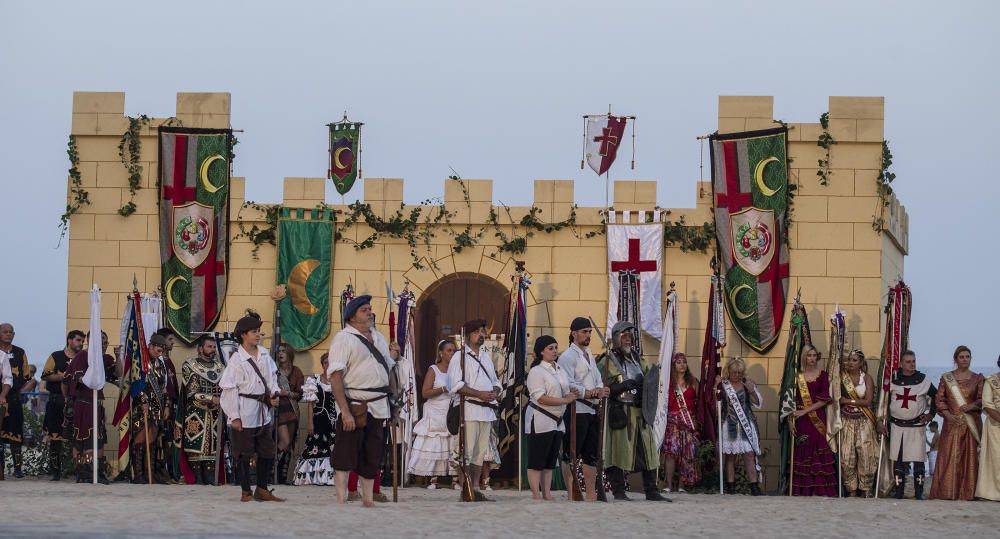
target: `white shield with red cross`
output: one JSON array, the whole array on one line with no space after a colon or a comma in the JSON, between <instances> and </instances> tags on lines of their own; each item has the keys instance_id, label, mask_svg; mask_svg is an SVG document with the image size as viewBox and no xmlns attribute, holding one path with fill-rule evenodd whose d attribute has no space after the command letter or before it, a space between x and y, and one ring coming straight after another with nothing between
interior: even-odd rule
<instances>
[{"instance_id":1,"label":"white shield with red cross","mask_svg":"<svg viewBox=\"0 0 1000 539\"><path fill-rule=\"evenodd\" d=\"M663 240L663 224L659 222L659 212L625 212L613 212L618 218L612 221L610 217L607 232L609 282L608 330L618 321L618 304L621 290L617 272L627 269L637 273L641 332L660 340L663 331L662 310ZM653 222L648 224L630 224L630 221L645 223L648 214L654 214Z\"/></svg>"}]
</instances>

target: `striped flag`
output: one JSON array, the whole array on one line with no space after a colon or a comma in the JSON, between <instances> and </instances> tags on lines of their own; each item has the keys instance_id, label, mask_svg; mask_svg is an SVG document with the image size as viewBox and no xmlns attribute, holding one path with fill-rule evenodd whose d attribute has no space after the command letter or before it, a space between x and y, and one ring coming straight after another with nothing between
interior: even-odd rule
<instances>
[{"instance_id":1,"label":"striped flag","mask_svg":"<svg viewBox=\"0 0 1000 539\"><path fill-rule=\"evenodd\" d=\"M145 388L145 375L149 369L149 357L143 330L140 293L134 291L128 300L123 319L122 327L124 327L122 352L124 372L120 387L121 387L113 418L113 425L117 428L119 435L118 460L118 471L123 472L128 468L130 460L131 432L131 399Z\"/></svg>"}]
</instances>

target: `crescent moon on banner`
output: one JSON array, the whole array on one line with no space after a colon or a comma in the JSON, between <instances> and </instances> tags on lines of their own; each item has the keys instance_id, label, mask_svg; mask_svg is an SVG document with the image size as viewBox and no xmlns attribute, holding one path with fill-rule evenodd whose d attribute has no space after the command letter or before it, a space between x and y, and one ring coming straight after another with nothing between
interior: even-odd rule
<instances>
[{"instance_id":1,"label":"crescent moon on banner","mask_svg":"<svg viewBox=\"0 0 1000 539\"><path fill-rule=\"evenodd\" d=\"M294 266L288 277L287 289L293 305L299 311L307 315L311 315L316 313L320 310L311 302L305 289L305 285L312 272L320 265L320 261L316 259L307 259Z\"/></svg>"},{"instance_id":2,"label":"crescent moon on banner","mask_svg":"<svg viewBox=\"0 0 1000 539\"><path fill-rule=\"evenodd\" d=\"M188 304L180 304L173 298L172 290L177 281L187 281L183 276L175 276L168 279L165 285L164 290L167 301L168 307L173 310L180 310Z\"/></svg>"},{"instance_id":3,"label":"crescent moon on banner","mask_svg":"<svg viewBox=\"0 0 1000 539\"><path fill-rule=\"evenodd\" d=\"M213 162L217 160L225 160L220 154L216 154L205 159L202 163L200 169L200 178L205 189L210 193L215 193L222 187L213 185L208 178L208 169Z\"/></svg>"},{"instance_id":4,"label":"crescent moon on banner","mask_svg":"<svg viewBox=\"0 0 1000 539\"><path fill-rule=\"evenodd\" d=\"M740 284L730 292L730 302L734 314L738 319L743 320L751 317L754 313L752 312L748 314L741 311L737 306L737 298L741 290L745 289L750 290L750 286L745 284Z\"/></svg>"},{"instance_id":5,"label":"crescent moon on banner","mask_svg":"<svg viewBox=\"0 0 1000 539\"><path fill-rule=\"evenodd\" d=\"M781 188L775 189L768 187L763 178L763 173L767 165L772 162L779 162L776 157L771 156L760 161L755 168L754 177L757 185L762 194L768 197L772 196L778 192Z\"/></svg>"},{"instance_id":6,"label":"crescent moon on banner","mask_svg":"<svg viewBox=\"0 0 1000 539\"><path fill-rule=\"evenodd\" d=\"M343 164L340 159L342 153L346 151L350 151L350 148L346 147L342 147L335 150L334 155L334 166L338 169L343 170L348 168L348 165Z\"/></svg>"}]
</instances>

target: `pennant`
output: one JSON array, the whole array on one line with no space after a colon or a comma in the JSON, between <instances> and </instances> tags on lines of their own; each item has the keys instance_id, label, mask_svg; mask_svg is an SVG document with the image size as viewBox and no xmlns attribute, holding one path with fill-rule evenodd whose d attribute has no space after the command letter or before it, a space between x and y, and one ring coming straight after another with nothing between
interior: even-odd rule
<instances>
[{"instance_id":1,"label":"pennant","mask_svg":"<svg viewBox=\"0 0 1000 539\"><path fill-rule=\"evenodd\" d=\"M797 296L792 308L790 323L788 343L786 351L782 381L779 392L780 403L779 412L779 435L781 443L781 459L779 463L779 476L786 484L791 471L788 467L792 449L791 439L787 419L796 409L795 397L797 389L797 384L796 380L803 350L806 345L811 345L811 336L806 311Z\"/></svg>"},{"instance_id":2,"label":"pennant","mask_svg":"<svg viewBox=\"0 0 1000 539\"><path fill-rule=\"evenodd\" d=\"M607 335L616 322L623 319L631 321L645 333L657 339L662 338L663 324L661 311L662 299L663 250L663 225L657 222L650 224L608 224L607 237L609 267L609 291ZM626 294L626 298L636 298L632 305L622 305L623 281L621 272L633 272L635 276L635 295ZM625 274L626 287L632 280ZM628 223L627 215L623 222Z\"/></svg>"},{"instance_id":3,"label":"pennant","mask_svg":"<svg viewBox=\"0 0 1000 539\"><path fill-rule=\"evenodd\" d=\"M703 345L699 384L698 398L696 406L696 416L698 423L701 427L701 441L712 443L712 447L717 449L717 427L716 408L717 396L715 386L716 377L721 376L721 357L720 350L725 344L725 321L721 279L717 274L713 274L711 278L708 309L708 315ZM714 462L718 451L712 452Z\"/></svg>"},{"instance_id":4,"label":"pennant","mask_svg":"<svg viewBox=\"0 0 1000 539\"><path fill-rule=\"evenodd\" d=\"M333 215L329 209L316 209L310 210L282 208L279 215L277 257L277 283L286 287L286 295L278 304L281 327L281 339L297 350L307 350L324 340L330 332L331 280L333 252Z\"/></svg>"},{"instance_id":5,"label":"pennant","mask_svg":"<svg viewBox=\"0 0 1000 539\"><path fill-rule=\"evenodd\" d=\"M675 290L671 289L668 294L658 363L656 367L658 371L658 388L656 404L656 414L653 424L655 447L661 447L663 442L668 420L668 409L669 399L673 398L673 389L670 382L671 372L673 368L673 355L677 351L678 341L677 294Z\"/></svg>"},{"instance_id":6,"label":"pennant","mask_svg":"<svg viewBox=\"0 0 1000 539\"><path fill-rule=\"evenodd\" d=\"M149 369L149 358L143 326L142 307L142 299L136 290L128 297L122 325L126 329L122 333L122 343L123 377L121 381L122 390L119 394L113 417L113 424L119 433L118 454L118 471L123 474L128 468L130 460L131 434L131 399L145 388L145 375Z\"/></svg>"},{"instance_id":7,"label":"pennant","mask_svg":"<svg viewBox=\"0 0 1000 539\"><path fill-rule=\"evenodd\" d=\"M329 165L328 176L333 182L338 193L344 195L349 192L360 175L360 140L362 123L347 121L346 115L341 122L328 124L329 130Z\"/></svg>"},{"instance_id":8,"label":"pennant","mask_svg":"<svg viewBox=\"0 0 1000 539\"><path fill-rule=\"evenodd\" d=\"M231 130L159 127L160 234L161 280L166 303L166 323L185 343L190 344L201 333L211 330L219 319L227 287L229 237L229 198L232 137Z\"/></svg>"},{"instance_id":9,"label":"pennant","mask_svg":"<svg viewBox=\"0 0 1000 539\"><path fill-rule=\"evenodd\" d=\"M412 446L413 436L413 428L419 418L417 406L417 386L415 374L415 335L413 309L416 304L413 292L405 291L395 298L399 311L397 335L400 348L400 360L397 365L401 394L401 405L399 412L402 433L403 455L401 469L408 469Z\"/></svg>"},{"instance_id":10,"label":"pennant","mask_svg":"<svg viewBox=\"0 0 1000 539\"><path fill-rule=\"evenodd\" d=\"M513 285L510 296L510 305L508 309L503 353L504 363L498 374L501 390L498 400L500 407L497 424L498 448L502 460L500 468L495 472L497 478L517 478L522 471L518 470L519 460L516 452L520 450L520 419L522 410L520 397L523 392L526 378L527 354L527 325L526 312L527 290L531 283L522 267L513 279Z\"/></svg>"},{"instance_id":11,"label":"pennant","mask_svg":"<svg viewBox=\"0 0 1000 539\"><path fill-rule=\"evenodd\" d=\"M599 175L605 174L610 168L616 159L618 149L622 143L627 117L618 117L608 114L609 115L591 116L586 116L585 147L585 158L589 166Z\"/></svg>"},{"instance_id":12,"label":"pennant","mask_svg":"<svg viewBox=\"0 0 1000 539\"><path fill-rule=\"evenodd\" d=\"M710 142L717 240L725 285L725 298L732 325L741 338L756 352L765 352L776 342L783 320L789 275L788 247L784 237L789 195L787 163L787 127L776 129L712 136Z\"/></svg>"},{"instance_id":13,"label":"pennant","mask_svg":"<svg viewBox=\"0 0 1000 539\"><path fill-rule=\"evenodd\" d=\"M842 393L842 376L841 367L845 354L846 332L846 316L838 304L831 318L830 341L827 371L830 381L830 388L831 402L836 404L827 408L826 425L827 441L834 453L839 453L839 446L837 434L843 427L839 404Z\"/></svg>"},{"instance_id":14,"label":"pennant","mask_svg":"<svg viewBox=\"0 0 1000 539\"><path fill-rule=\"evenodd\" d=\"M89 330L90 338L88 344L88 365L81 381L89 388L93 390L102 390L106 381L106 375L103 363L101 317L101 291L95 284L91 291L91 306Z\"/></svg>"}]
</instances>

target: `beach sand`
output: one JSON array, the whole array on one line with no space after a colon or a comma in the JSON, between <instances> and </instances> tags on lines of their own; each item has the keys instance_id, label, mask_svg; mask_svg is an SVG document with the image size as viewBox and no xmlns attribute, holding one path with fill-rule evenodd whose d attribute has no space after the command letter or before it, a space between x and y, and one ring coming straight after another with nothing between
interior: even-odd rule
<instances>
[{"instance_id":1,"label":"beach sand","mask_svg":"<svg viewBox=\"0 0 1000 539\"><path fill-rule=\"evenodd\" d=\"M364 509L358 501L344 506L335 505L334 487L279 487L275 493L288 499L286 503L239 502L239 487L155 486L116 484L110 486L11 479L0 483L0 537L327 537L376 538L433 536L437 538L590 537L772 537L871 537L875 536L938 537L960 534L966 537L996 537L1000 524L1000 505L992 502L964 502L764 497L673 494L674 504L640 501L599 504L557 502L533 502L529 492L498 490L492 493L497 503L458 503L455 490L400 489L400 503L379 504L375 509Z\"/></svg>"}]
</instances>

